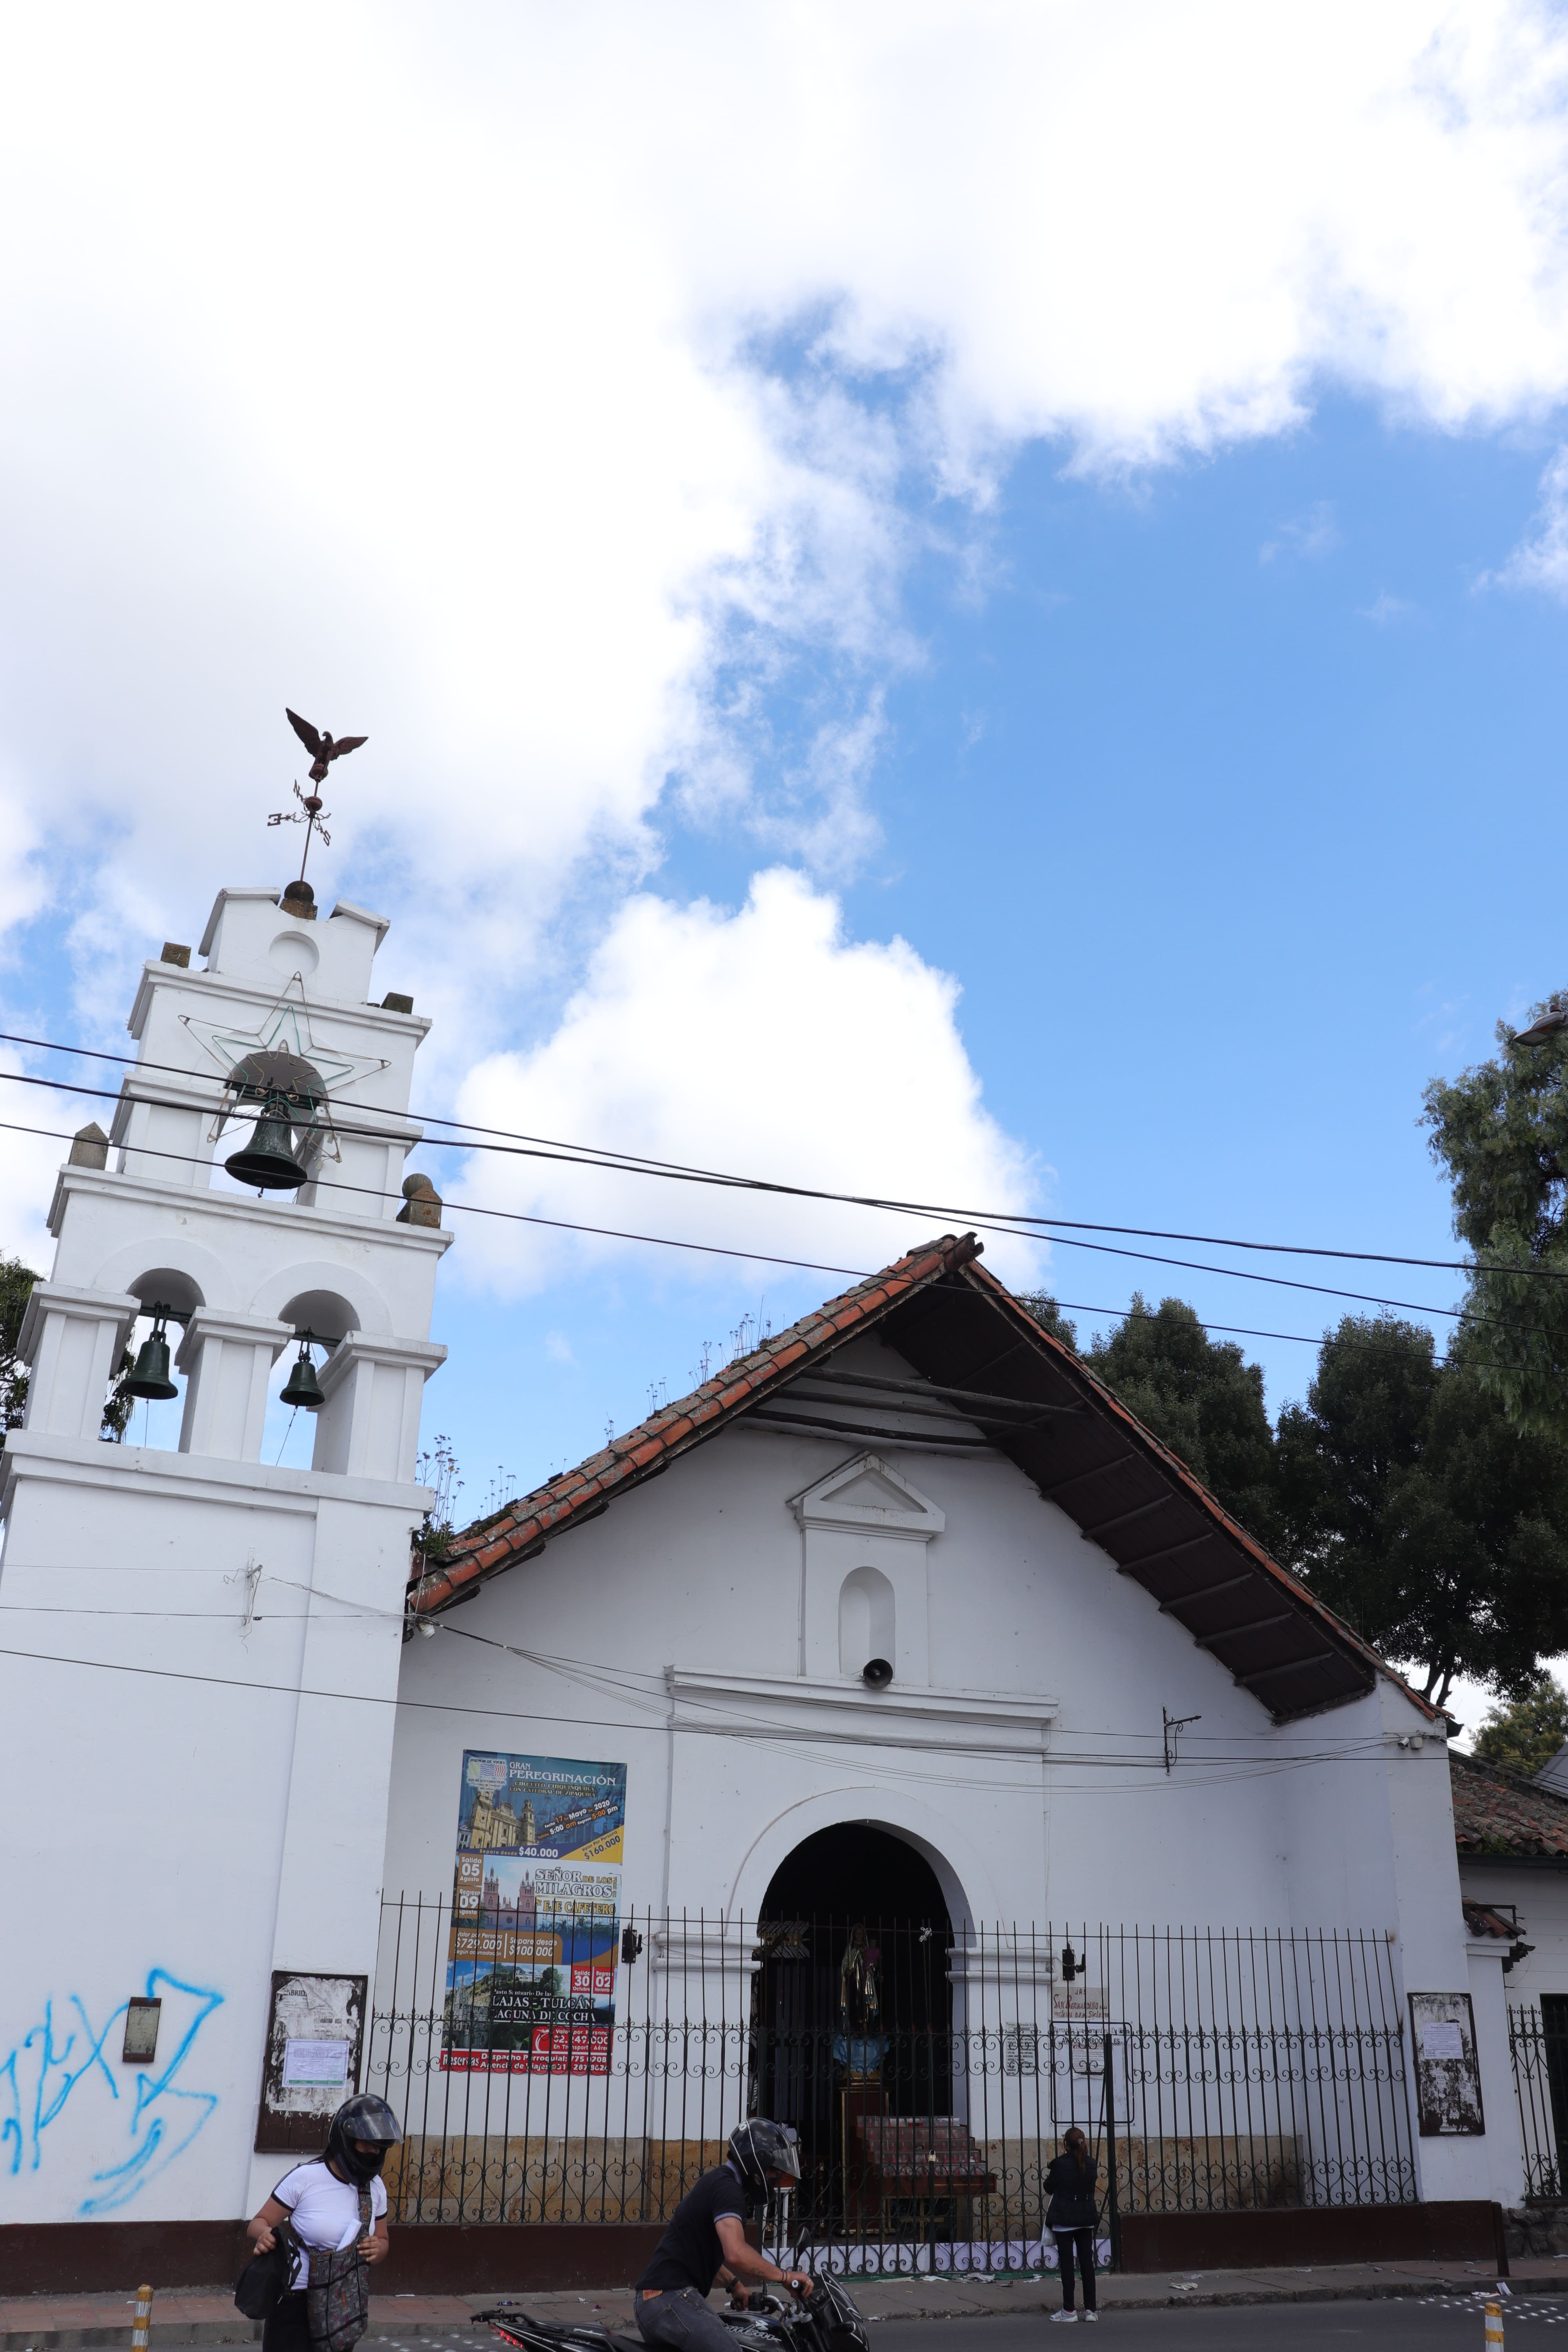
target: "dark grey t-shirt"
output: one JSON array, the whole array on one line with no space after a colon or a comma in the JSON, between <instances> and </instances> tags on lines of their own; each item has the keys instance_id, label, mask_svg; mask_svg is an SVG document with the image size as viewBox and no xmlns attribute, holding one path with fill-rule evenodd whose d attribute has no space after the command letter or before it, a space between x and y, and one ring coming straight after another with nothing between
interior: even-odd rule
<instances>
[{"instance_id":1,"label":"dark grey t-shirt","mask_svg":"<svg viewBox=\"0 0 1568 2352\"><path fill-rule=\"evenodd\" d=\"M706 2296L724 2259L716 2227L718 2218L728 2215L744 2218L744 2198L741 2179L726 2164L705 2175L678 2205L667 2229L636 2287L664 2291L690 2287Z\"/></svg>"}]
</instances>

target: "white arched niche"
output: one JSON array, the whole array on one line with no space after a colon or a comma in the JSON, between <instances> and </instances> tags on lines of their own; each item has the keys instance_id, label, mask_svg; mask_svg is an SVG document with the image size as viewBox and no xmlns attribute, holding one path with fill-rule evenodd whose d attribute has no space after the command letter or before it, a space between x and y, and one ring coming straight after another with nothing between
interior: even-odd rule
<instances>
[{"instance_id":1,"label":"white arched niche","mask_svg":"<svg viewBox=\"0 0 1568 2352\"><path fill-rule=\"evenodd\" d=\"M892 1664L897 1674L897 1610L895 1588L889 1578L875 1566L862 1565L850 1571L839 1590L839 1671L847 1676L859 1675L869 1660L881 1659Z\"/></svg>"},{"instance_id":2,"label":"white arched niche","mask_svg":"<svg viewBox=\"0 0 1568 2352\"><path fill-rule=\"evenodd\" d=\"M930 1683L928 1556L930 1545L946 1528L943 1511L900 1471L871 1451L858 1454L790 1501L803 1536L802 1672L808 1677L858 1679L869 1658L885 1657L894 1669L894 1685L924 1685Z\"/></svg>"}]
</instances>

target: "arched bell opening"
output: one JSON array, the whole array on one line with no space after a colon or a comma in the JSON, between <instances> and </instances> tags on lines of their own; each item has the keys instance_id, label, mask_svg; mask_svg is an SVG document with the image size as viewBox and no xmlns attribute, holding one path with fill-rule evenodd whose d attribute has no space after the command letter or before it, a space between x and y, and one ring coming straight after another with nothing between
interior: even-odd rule
<instances>
[{"instance_id":1,"label":"arched bell opening","mask_svg":"<svg viewBox=\"0 0 1568 2352\"><path fill-rule=\"evenodd\" d=\"M267 1440L263 1442L269 1460L306 1467L315 1459L315 1418L326 1402L320 1374L332 1349L359 1324L354 1306L340 1293L323 1288L310 1288L293 1295L279 1309L279 1319L291 1327L295 1340L282 1350L272 1375Z\"/></svg>"},{"instance_id":2,"label":"arched bell opening","mask_svg":"<svg viewBox=\"0 0 1568 2352\"><path fill-rule=\"evenodd\" d=\"M822 2225L860 2225L869 2171L868 2149L891 2119L928 2120L952 2112L954 2071L950 1914L934 1868L912 1843L873 1822L845 1822L816 1832L795 1847L774 1873L761 1908L752 2015L752 2107L796 2128L802 2144L803 2217Z\"/></svg>"},{"instance_id":3,"label":"arched bell opening","mask_svg":"<svg viewBox=\"0 0 1568 2352\"><path fill-rule=\"evenodd\" d=\"M294 1295L279 1309L279 1319L289 1325L298 1333L309 1332L328 1351L351 1331L359 1328L358 1315L353 1304L342 1295L324 1288L312 1288Z\"/></svg>"},{"instance_id":4,"label":"arched bell opening","mask_svg":"<svg viewBox=\"0 0 1568 2352\"><path fill-rule=\"evenodd\" d=\"M128 1281L126 1289L143 1307L131 1328L106 1402L104 1433L123 1442L157 1450L178 1451L184 1405L185 1381L174 1361L184 1325L205 1302L201 1287L189 1274L175 1268L158 1265Z\"/></svg>"}]
</instances>

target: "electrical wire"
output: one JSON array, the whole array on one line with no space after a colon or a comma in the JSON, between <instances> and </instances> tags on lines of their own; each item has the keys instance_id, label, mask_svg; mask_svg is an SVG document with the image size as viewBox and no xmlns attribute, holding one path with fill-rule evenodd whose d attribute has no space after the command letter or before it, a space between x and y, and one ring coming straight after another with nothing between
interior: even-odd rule
<instances>
[{"instance_id":1,"label":"electrical wire","mask_svg":"<svg viewBox=\"0 0 1568 2352\"><path fill-rule=\"evenodd\" d=\"M108 1660L72 1657L0 1644L0 1655L24 1661L295 1698L310 1698L521 1723L561 1722L577 1727L614 1731L658 1730L700 1737L746 1738L753 1747L795 1759L816 1747L819 1760L839 1769L858 1771L878 1784L889 1781L952 1788L952 1769L923 1773L910 1768L863 1765L843 1751L834 1736L808 1731L793 1739L773 1726L761 1735L724 1725L674 1721L667 1711L660 1722L641 1727L620 1719L555 1714L538 1708L502 1708L463 1702L412 1699L405 1696L339 1691ZM1358 1755L1326 1753L1296 1759L1243 1759L1236 1769L1217 1769L1226 1759L1206 1759L1215 1769L1189 1768L1182 1776L1186 1784L1217 1785L1297 1769L1317 1769L1327 1764L1387 1763L1381 1745L1374 1753ZM921 1738L921 1751L981 1759L1005 1755L1016 1765L1049 1764L1050 1750L1029 1751ZM1167 1777L1160 1759L1081 1757L1060 1759L1077 1769L1111 1769ZM911 1742L859 1733L842 1735L843 1747L909 1749ZM1017 1778L989 1780L965 1776L963 1787L1017 1792ZM1079 1795L1117 1792L1130 1784L1108 1784L1103 1791L1067 1783L1054 1793Z\"/></svg>"},{"instance_id":2,"label":"electrical wire","mask_svg":"<svg viewBox=\"0 0 1568 2352\"><path fill-rule=\"evenodd\" d=\"M548 1218L447 1199L442 1207L458 1213L668 1248L867 1280L884 1270L846 1266L587 1224L578 1221ZM1268 1339L1321 1348L1325 1334L1295 1334L1227 1325L1195 1318L1199 1328L1209 1332ZM1121 1320L1159 1321L1158 1314L1146 1310L1091 1305L1058 1299L1055 1304L1071 1312ZM70 1132L0 1119L0 1132L19 1132L56 1140L74 1141ZM172 1160L183 1165L211 1166L201 1155L178 1153L145 1145L132 1147L140 1156ZM384 1202L401 1197L378 1188L333 1182L331 1189L357 1193ZM1335 1344L1379 1354L1401 1353L1376 1342L1336 1339ZM1509 1323L1504 1328L1556 1338L1549 1328ZM1413 1307L1409 1312L1450 1315L1464 1311ZM1518 1366L1498 1369L1525 1370Z\"/></svg>"},{"instance_id":3,"label":"electrical wire","mask_svg":"<svg viewBox=\"0 0 1568 2352\"><path fill-rule=\"evenodd\" d=\"M1402 1300L1231 1268L1058 1237L1065 1244L1185 1269L1202 1271L1362 1304L1552 1339L1561 1336L1555 1330L1504 1318L1478 1316L1469 1310ZM877 1271L721 1245L596 1226L580 1221L552 1218L447 1198L442 1204L456 1213L758 1263L869 1280ZM176 1152L145 1143L120 1147L136 1156L173 1160L183 1165L210 1167L212 1163L202 1154ZM385 1190L331 1178L325 1180L331 1190L359 1194L384 1202L401 1197ZM59 1140L74 1140L69 1133L17 1122L0 1121L0 1130L27 1133ZM1013 1238L1032 1238L1011 1226L981 1226ZM1306 1335L1252 1333L1258 1336L1303 1339L1315 1346L1321 1342ZM64 1087L53 1089L92 1097L104 1090ZM1119 1312L1074 1307L1076 1312ZM23 1078L20 1083L47 1085L52 1082ZM1204 1327L1218 1329L1246 1329L1217 1325ZM0 1072L0 1079L16 1075Z\"/></svg>"},{"instance_id":4,"label":"electrical wire","mask_svg":"<svg viewBox=\"0 0 1568 2352\"><path fill-rule=\"evenodd\" d=\"M878 1195L862 1195L734 1174L626 1151L621 1148L584 1145L411 1110L406 1117L421 1125L448 1127L461 1131L453 1137L427 1136L423 1139L433 1148L500 1151L506 1156L542 1158L617 1172L656 1175L667 1179L901 1213L958 1218L970 1224L1026 1235L1035 1231L1065 1241L1069 1233L1101 1233L1279 1255L1305 1255L1472 1274L1495 1271L1557 1280L1568 1279L1568 1269L1538 1265L1494 1267L1474 1260L1447 1261L1400 1254L1351 1250L1327 1245L1292 1244L1057 1217L1023 1212L983 1210ZM217 1084L212 1073L0 1031L2 1042ZM0 1077L119 1101L122 1091L72 1087L19 1073L0 1073ZM342 1127L339 1131L377 1140L405 1141L406 1136L372 1129ZM466 1142L463 1136L500 1139L491 1142ZM1150 1262L1185 1265L1185 1261L1152 1257ZM1208 1271L1240 1273L1238 1269L1200 1268Z\"/></svg>"}]
</instances>

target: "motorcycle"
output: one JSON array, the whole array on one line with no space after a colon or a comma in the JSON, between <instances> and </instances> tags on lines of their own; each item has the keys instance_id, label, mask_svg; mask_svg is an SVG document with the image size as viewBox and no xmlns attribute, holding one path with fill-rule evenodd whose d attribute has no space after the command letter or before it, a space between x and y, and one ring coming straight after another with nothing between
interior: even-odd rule
<instances>
[{"instance_id":1,"label":"motorcycle","mask_svg":"<svg viewBox=\"0 0 1568 2352\"><path fill-rule=\"evenodd\" d=\"M842 2281L826 2274L816 2279L810 2294L771 2285L752 2289L742 2308L734 2305L715 2312L731 2336L733 2352L870 2352L865 2321ZM475 2314L475 2323L488 2325L501 2342L518 2352L647 2352L636 2331L616 2333L601 2323L562 2325L537 2321L525 2312L504 2306Z\"/></svg>"}]
</instances>

